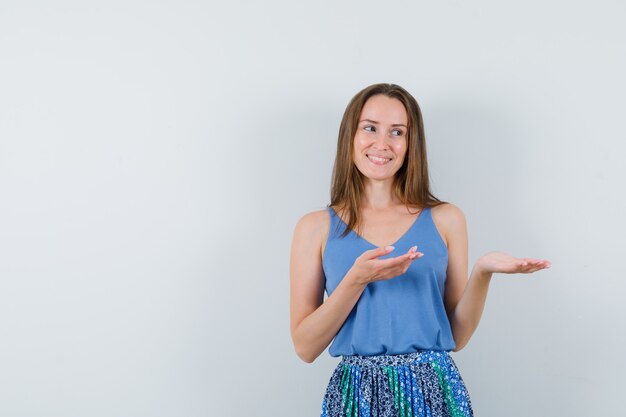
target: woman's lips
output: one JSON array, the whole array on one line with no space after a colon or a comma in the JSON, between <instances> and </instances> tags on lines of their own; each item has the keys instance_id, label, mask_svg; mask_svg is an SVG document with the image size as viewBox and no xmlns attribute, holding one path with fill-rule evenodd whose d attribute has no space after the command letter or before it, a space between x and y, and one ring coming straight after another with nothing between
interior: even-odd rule
<instances>
[{"instance_id":1,"label":"woman's lips","mask_svg":"<svg viewBox=\"0 0 626 417\"><path fill-rule=\"evenodd\" d=\"M368 160L374 164L377 165L384 165L390 161L391 159L392 158L379 157L372 155L367 155Z\"/></svg>"}]
</instances>

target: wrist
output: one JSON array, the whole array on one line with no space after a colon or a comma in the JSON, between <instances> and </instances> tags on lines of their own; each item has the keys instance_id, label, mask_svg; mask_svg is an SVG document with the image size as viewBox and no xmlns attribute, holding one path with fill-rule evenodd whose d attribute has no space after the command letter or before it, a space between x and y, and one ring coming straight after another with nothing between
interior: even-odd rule
<instances>
[{"instance_id":1,"label":"wrist","mask_svg":"<svg viewBox=\"0 0 626 417\"><path fill-rule=\"evenodd\" d=\"M350 269L344 278L344 281L351 286L355 287L359 289L364 289L367 285L368 283L364 280L356 273L355 273L354 269Z\"/></svg>"},{"instance_id":2,"label":"wrist","mask_svg":"<svg viewBox=\"0 0 626 417\"><path fill-rule=\"evenodd\" d=\"M486 270L479 264L481 263L476 263L473 269L472 274L474 276L478 279L482 280L489 281L492 276L492 272Z\"/></svg>"}]
</instances>

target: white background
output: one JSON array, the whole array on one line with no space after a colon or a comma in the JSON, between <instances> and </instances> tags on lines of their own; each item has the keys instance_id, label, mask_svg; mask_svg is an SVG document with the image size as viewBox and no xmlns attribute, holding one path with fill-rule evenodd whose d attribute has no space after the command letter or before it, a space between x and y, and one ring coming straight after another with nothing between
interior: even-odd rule
<instances>
[{"instance_id":1,"label":"white background","mask_svg":"<svg viewBox=\"0 0 626 417\"><path fill-rule=\"evenodd\" d=\"M318 416L325 387L337 360L325 353L311 365L301 362L294 353L289 333L289 253L293 228L300 216L327 205L339 120L349 100L359 89L376 82L395 82L413 93L423 110L434 195L460 206L468 219L471 268L477 257L490 250L551 260L553 267L528 276L494 275L482 321L468 346L453 356L468 387L477 416L581 416L615 414L621 408L624 386L624 212L624 127L626 7L622 1L391 1L387 2L203 1L1 1L0 6L0 415L10 417Z\"/></svg>"}]
</instances>

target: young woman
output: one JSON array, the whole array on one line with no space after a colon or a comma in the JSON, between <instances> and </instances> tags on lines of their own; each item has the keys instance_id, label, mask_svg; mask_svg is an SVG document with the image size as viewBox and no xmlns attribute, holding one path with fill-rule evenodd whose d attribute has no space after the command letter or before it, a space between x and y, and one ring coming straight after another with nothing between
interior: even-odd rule
<instances>
[{"instance_id":1,"label":"young woman","mask_svg":"<svg viewBox=\"0 0 626 417\"><path fill-rule=\"evenodd\" d=\"M551 266L548 260L514 257L501 252L486 253L477 260L468 279L468 247L466 221L461 208L438 199L430 192L423 122L418 102L405 90L394 84L375 84L360 91L347 106L340 127L331 190L331 202L325 209L307 214L297 223L293 237L290 266L291 294L291 334L297 355L306 362L312 362L330 345L329 354L343 357L330 379L322 405L322 417L351 416L473 416L473 410L467 389L449 352L462 350L478 326L493 273L530 273ZM324 290L329 295L324 302Z\"/></svg>"}]
</instances>

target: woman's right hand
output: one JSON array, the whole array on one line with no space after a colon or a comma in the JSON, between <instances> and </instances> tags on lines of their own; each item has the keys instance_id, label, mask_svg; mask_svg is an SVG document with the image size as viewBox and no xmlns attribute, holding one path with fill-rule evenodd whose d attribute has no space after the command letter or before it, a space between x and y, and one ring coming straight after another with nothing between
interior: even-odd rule
<instances>
[{"instance_id":1,"label":"woman's right hand","mask_svg":"<svg viewBox=\"0 0 626 417\"><path fill-rule=\"evenodd\" d=\"M362 285L366 285L371 282L390 279L403 274L407 271L413 260L422 257L423 253L417 251L417 246L411 247L407 253L396 257L379 260L378 257L385 255L393 251L394 246L386 246L366 251L357 258L349 272L355 282Z\"/></svg>"}]
</instances>

